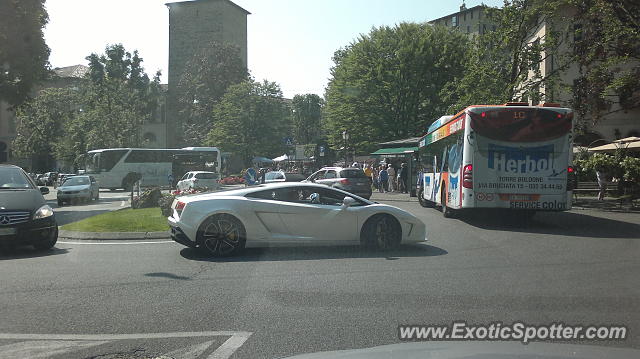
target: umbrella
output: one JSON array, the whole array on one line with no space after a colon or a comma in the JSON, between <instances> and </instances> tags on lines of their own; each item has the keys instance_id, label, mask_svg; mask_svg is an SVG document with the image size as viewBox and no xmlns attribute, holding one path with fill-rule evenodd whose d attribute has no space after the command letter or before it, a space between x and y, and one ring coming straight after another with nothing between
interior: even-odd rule
<instances>
[{"instance_id":1,"label":"umbrella","mask_svg":"<svg viewBox=\"0 0 640 359\"><path fill-rule=\"evenodd\" d=\"M277 157L272 160L275 162L279 162L287 160L289 158L287 154L284 154L284 155Z\"/></svg>"},{"instance_id":2,"label":"umbrella","mask_svg":"<svg viewBox=\"0 0 640 359\"><path fill-rule=\"evenodd\" d=\"M254 157L252 161L255 163L271 163L274 161L270 159L265 157Z\"/></svg>"},{"instance_id":3,"label":"umbrella","mask_svg":"<svg viewBox=\"0 0 640 359\"><path fill-rule=\"evenodd\" d=\"M595 147L587 150L593 152L613 152L620 148L637 151L640 150L640 137L628 137L622 139L616 140L612 143Z\"/></svg>"}]
</instances>

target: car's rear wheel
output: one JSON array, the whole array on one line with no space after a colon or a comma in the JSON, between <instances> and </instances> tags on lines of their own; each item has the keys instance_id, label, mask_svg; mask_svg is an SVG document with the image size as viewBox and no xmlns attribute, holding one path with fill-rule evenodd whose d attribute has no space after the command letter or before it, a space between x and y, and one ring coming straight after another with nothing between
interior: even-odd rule
<instances>
[{"instance_id":1,"label":"car's rear wheel","mask_svg":"<svg viewBox=\"0 0 640 359\"><path fill-rule=\"evenodd\" d=\"M246 231L240 220L233 216L228 214L218 214L210 217L200 226L197 237L197 242L199 247L211 255L217 257L221 257L233 255L243 250L246 242Z\"/></svg>"},{"instance_id":2,"label":"car's rear wheel","mask_svg":"<svg viewBox=\"0 0 640 359\"><path fill-rule=\"evenodd\" d=\"M58 234L58 229L56 226L55 229L48 240L42 242L38 242L33 244L34 248L38 250L48 250L54 247L57 242Z\"/></svg>"},{"instance_id":3,"label":"car's rear wheel","mask_svg":"<svg viewBox=\"0 0 640 359\"><path fill-rule=\"evenodd\" d=\"M400 224L395 217L387 214L376 214L368 219L363 226L360 239L361 245L367 248L382 250L388 250L398 247L402 238L402 230Z\"/></svg>"}]
</instances>

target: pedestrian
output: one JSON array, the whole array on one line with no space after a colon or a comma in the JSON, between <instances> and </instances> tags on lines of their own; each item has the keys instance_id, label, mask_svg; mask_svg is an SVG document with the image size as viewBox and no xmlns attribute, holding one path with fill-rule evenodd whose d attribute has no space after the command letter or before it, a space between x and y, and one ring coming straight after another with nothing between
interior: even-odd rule
<instances>
[{"instance_id":1,"label":"pedestrian","mask_svg":"<svg viewBox=\"0 0 640 359\"><path fill-rule=\"evenodd\" d=\"M253 167L249 167L244 174L245 186L249 186L254 185L257 183L257 174L254 168Z\"/></svg>"},{"instance_id":2,"label":"pedestrian","mask_svg":"<svg viewBox=\"0 0 640 359\"><path fill-rule=\"evenodd\" d=\"M173 188L173 174L171 173L170 172L167 176L168 184L170 192Z\"/></svg>"},{"instance_id":3,"label":"pedestrian","mask_svg":"<svg viewBox=\"0 0 640 359\"><path fill-rule=\"evenodd\" d=\"M354 163L350 166L354 168L358 168L360 167L358 163L359 162L352 162Z\"/></svg>"},{"instance_id":4,"label":"pedestrian","mask_svg":"<svg viewBox=\"0 0 640 359\"><path fill-rule=\"evenodd\" d=\"M408 193L407 181L408 179L408 169L406 165L407 164L403 162L399 171L398 178L399 185L401 193Z\"/></svg>"},{"instance_id":5,"label":"pedestrian","mask_svg":"<svg viewBox=\"0 0 640 359\"><path fill-rule=\"evenodd\" d=\"M387 171L389 179L388 181L389 191L390 192L396 191L395 190L396 185L395 187L396 174L395 170L391 164L389 163L387 167Z\"/></svg>"},{"instance_id":6,"label":"pedestrian","mask_svg":"<svg viewBox=\"0 0 640 359\"><path fill-rule=\"evenodd\" d=\"M373 177L372 179L373 174L373 170L369 164L365 164L364 172L365 174L368 178L370 183L370 187L373 183Z\"/></svg>"},{"instance_id":7,"label":"pedestrian","mask_svg":"<svg viewBox=\"0 0 640 359\"><path fill-rule=\"evenodd\" d=\"M383 165L379 173L380 183L380 192L383 193L386 191L388 192L388 185L389 175L385 165Z\"/></svg>"},{"instance_id":8,"label":"pedestrian","mask_svg":"<svg viewBox=\"0 0 640 359\"><path fill-rule=\"evenodd\" d=\"M596 170L597 180L599 187L598 201L603 201L606 194L607 187L609 180L609 176L608 174L604 168L600 168Z\"/></svg>"},{"instance_id":9,"label":"pedestrian","mask_svg":"<svg viewBox=\"0 0 640 359\"><path fill-rule=\"evenodd\" d=\"M263 184L265 183L267 170L266 168L261 168L260 171L260 183Z\"/></svg>"}]
</instances>

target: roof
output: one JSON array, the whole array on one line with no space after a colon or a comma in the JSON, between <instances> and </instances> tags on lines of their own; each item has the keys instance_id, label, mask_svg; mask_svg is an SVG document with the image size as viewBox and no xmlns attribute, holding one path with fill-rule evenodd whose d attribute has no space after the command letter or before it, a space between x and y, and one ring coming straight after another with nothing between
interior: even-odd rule
<instances>
[{"instance_id":1,"label":"roof","mask_svg":"<svg viewBox=\"0 0 640 359\"><path fill-rule=\"evenodd\" d=\"M195 0L191 1L185 1L169 2L164 4L169 7L173 5L179 4L180 5L189 5L192 3L196 3L209 1L223 1L237 8L245 13L245 14L250 15L251 13L233 2L229 0Z\"/></svg>"},{"instance_id":2,"label":"roof","mask_svg":"<svg viewBox=\"0 0 640 359\"><path fill-rule=\"evenodd\" d=\"M89 71L89 67L84 65L79 64L70 66L56 68L53 70L58 77L63 78L83 78Z\"/></svg>"},{"instance_id":3,"label":"roof","mask_svg":"<svg viewBox=\"0 0 640 359\"><path fill-rule=\"evenodd\" d=\"M378 144L381 146L398 145L402 145L409 144L407 145L413 144L417 144L419 141L421 137L412 137L410 138L396 140L380 143Z\"/></svg>"},{"instance_id":4,"label":"roof","mask_svg":"<svg viewBox=\"0 0 640 359\"><path fill-rule=\"evenodd\" d=\"M401 154L412 153L419 150L417 146L413 147L406 147L390 148L386 148L380 149L370 154L375 155L382 155L397 154Z\"/></svg>"},{"instance_id":5,"label":"roof","mask_svg":"<svg viewBox=\"0 0 640 359\"><path fill-rule=\"evenodd\" d=\"M472 11L479 8L487 8L487 6L485 5L479 5L460 11L454 12L436 19L427 22L429 23L433 23L450 17L455 15L464 13Z\"/></svg>"}]
</instances>

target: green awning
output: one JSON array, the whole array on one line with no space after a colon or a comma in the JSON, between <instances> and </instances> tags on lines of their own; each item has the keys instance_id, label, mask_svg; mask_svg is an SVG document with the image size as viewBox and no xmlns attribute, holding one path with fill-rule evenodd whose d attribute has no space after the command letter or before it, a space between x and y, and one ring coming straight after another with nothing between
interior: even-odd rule
<instances>
[{"instance_id":1,"label":"green awning","mask_svg":"<svg viewBox=\"0 0 640 359\"><path fill-rule=\"evenodd\" d=\"M386 148L380 149L370 154L373 155L383 155L404 154L409 154L418 151L418 147L401 147L397 148Z\"/></svg>"}]
</instances>

